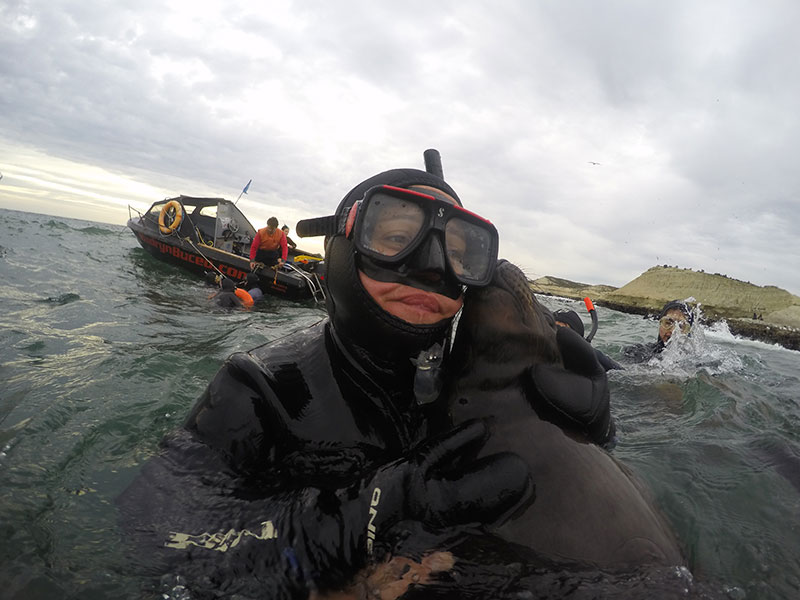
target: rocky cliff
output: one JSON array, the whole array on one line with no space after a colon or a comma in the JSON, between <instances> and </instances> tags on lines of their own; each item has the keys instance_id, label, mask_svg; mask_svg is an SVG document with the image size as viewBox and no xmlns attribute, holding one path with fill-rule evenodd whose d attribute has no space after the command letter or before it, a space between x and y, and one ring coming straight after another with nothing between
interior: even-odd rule
<instances>
[{"instance_id":1,"label":"rocky cliff","mask_svg":"<svg viewBox=\"0 0 800 600\"><path fill-rule=\"evenodd\" d=\"M588 296L598 305L626 312L641 314L655 314L669 300L694 298L700 304L704 317L711 321L725 319L733 333L756 339L777 343L800 351L800 298L774 286L759 286L718 274L712 274L673 267L658 266L650 269L629 283L619 288L577 283L549 276L531 282L531 287L538 293L581 299Z\"/></svg>"}]
</instances>

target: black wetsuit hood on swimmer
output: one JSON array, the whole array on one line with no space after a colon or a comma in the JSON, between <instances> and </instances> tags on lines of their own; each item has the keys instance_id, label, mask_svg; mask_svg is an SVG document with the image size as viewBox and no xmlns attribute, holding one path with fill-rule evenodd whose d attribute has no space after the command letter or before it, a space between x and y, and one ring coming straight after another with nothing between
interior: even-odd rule
<instances>
[{"instance_id":1,"label":"black wetsuit hood on swimmer","mask_svg":"<svg viewBox=\"0 0 800 600\"><path fill-rule=\"evenodd\" d=\"M461 203L456 193L444 180L430 173L414 169L394 169L376 175L355 186L341 201L336 211L337 231L326 243L326 303L335 340L356 361L371 371L390 373L403 378L413 375L413 359L436 343L443 345L452 321L448 319L429 325L413 325L383 310L363 287L358 274L359 267L366 271L370 268L369 261L359 256L352 241L344 235L345 221L352 205L363 198L365 192L374 186L387 185L403 188L419 185L429 186L445 192ZM460 293L460 286L454 281L448 281L446 285ZM407 285L415 285L412 278Z\"/></svg>"}]
</instances>

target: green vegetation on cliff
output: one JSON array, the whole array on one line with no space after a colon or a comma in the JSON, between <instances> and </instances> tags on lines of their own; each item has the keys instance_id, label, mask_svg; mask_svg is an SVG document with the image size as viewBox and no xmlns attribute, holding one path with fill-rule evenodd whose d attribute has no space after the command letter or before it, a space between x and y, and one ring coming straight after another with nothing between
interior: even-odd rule
<instances>
[{"instance_id":1,"label":"green vegetation on cliff","mask_svg":"<svg viewBox=\"0 0 800 600\"><path fill-rule=\"evenodd\" d=\"M659 310L667 301L694 297L702 306L703 313L710 318L752 318L754 313L761 315L765 321L781 324L800 326L800 298L774 286L759 286L717 274L711 274L684 269L658 266L652 268L622 287L603 295L604 301L654 310Z\"/></svg>"}]
</instances>

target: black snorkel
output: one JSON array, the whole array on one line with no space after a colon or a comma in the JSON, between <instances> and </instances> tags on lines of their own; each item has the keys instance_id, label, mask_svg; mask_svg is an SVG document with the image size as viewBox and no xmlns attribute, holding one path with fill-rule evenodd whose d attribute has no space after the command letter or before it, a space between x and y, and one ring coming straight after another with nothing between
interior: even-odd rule
<instances>
[{"instance_id":1,"label":"black snorkel","mask_svg":"<svg viewBox=\"0 0 800 600\"><path fill-rule=\"evenodd\" d=\"M437 342L426 350L421 351L416 359L411 359L416 368L413 387L416 401L419 405L429 404L437 399L443 386L442 364L450 346L446 342L450 335L445 337L445 348ZM440 153L435 149L426 149L423 154L426 172L430 173L444 180Z\"/></svg>"},{"instance_id":2,"label":"black snorkel","mask_svg":"<svg viewBox=\"0 0 800 600\"><path fill-rule=\"evenodd\" d=\"M592 321L592 327L590 332L585 338L587 342L591 342L598 328L598 321L597 312L594 306L592 301L589 297L585 297L584 302L589 313Z\"/></svg>"},{"instance_id":3,"label":"black snorkel","mask_svg":"<svg viewBox=\"0 0 800 600\"><path fill-rule=\"evenodd\" d=\"M435 149L428 149L423 152L426 172L430 173L444 180L443 170L442 166L440 153Z\"/></svg>"}]
</instances>

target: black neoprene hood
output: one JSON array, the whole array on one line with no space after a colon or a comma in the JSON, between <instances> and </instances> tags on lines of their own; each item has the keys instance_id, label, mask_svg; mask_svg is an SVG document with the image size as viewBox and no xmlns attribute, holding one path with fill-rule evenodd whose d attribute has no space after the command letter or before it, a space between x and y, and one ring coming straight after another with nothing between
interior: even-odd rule
<instances>
[{"instance_id":1,"label":"black neoprene hood","mask_svg":"<svg viewBox=\"0 0 800 600\"><path fill-rule=\"evenodd\" d=\"M560 322L565 323L582 337L584 336L585 328L583 322L578 314L572 310L562 309L553 313L555 320Z\"/></svg>"},{"instance_id":2,"label":"black neoprene hood","mask_svg":"<svg viewBox=\"0 0 800 600\"><path fill-rule=\"evenodd\" d=\"M403 188L409 188L415 185L426 185L444 191L455 199L461 205L461 201L457 194L444 180L427 172L415 169L393 169L375 175L360 183L344 196L337 208L336 213L340 234L344 231L343 227L350 209L354 203L362 199L366 191L373 187L381 185L388 185Z\"/></svg>"},{"instance_id":3,"label":"black neoprene hood","mask_svg":"<svg viewBox=\"0 0 800 600\"><path fill-rule=\"evenodd\" d=\"M694 318L693 310L683 301L679 300L674 300L667 303L662 309L658 317L660 319L668 312L675 309L680 310L686 317L690 325L693 324Z\"/></svg>"},{"instance_id":4,"label":"black neoprene hood","mask_svg":"<svg viewBox=\"0 0 800 600\"><path fill-rule=\"evenodd\" d=\"M340 202L336 211L336 233L327 241L325 261L326 306L337 337L344 343L377 358L383 362L416 357L419 352L443 341L453 319L446 319L432 325L414 325L390 314L379 307L362 285L359 276L354 244L344 236L345 221L353 204L363 198L365 192L374 186L385 185L406 188L416 185L430 186L447 193L460 204L460 200L455 192L444 180L427 172L414 169L394 169L373 176L354 187Z\"/></svg>"}]
</instances>

